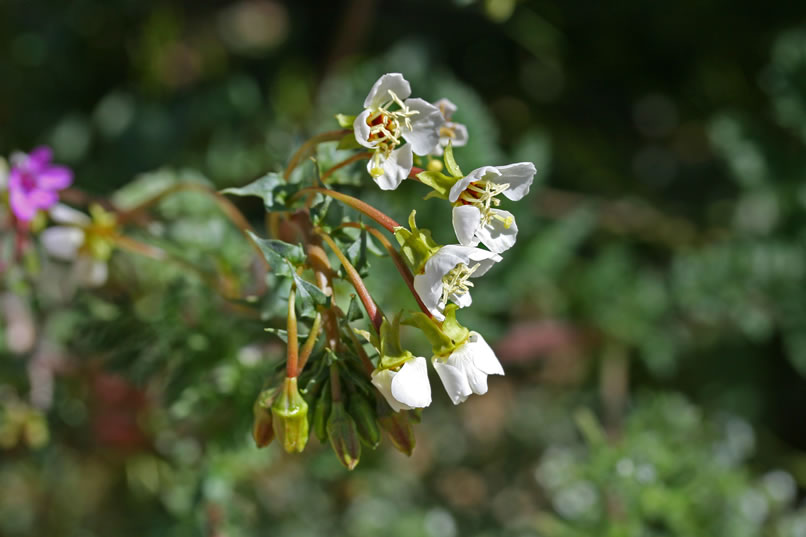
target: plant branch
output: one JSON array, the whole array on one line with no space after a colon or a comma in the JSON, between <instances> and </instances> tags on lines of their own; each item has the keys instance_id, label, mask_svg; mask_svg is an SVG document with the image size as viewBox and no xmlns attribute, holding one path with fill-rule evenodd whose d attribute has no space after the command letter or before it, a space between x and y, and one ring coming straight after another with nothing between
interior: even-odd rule
<instances>
[{"instance_id":1,"label":"plant branch","mask_svg":"<svg viewBox=\"0 0 806 537\"><path fill-rule=\"evenodd\" d=\"M297 321L295 307L296 285L292 284L289 295L288 300L287 327L287 378L294 378L299 375L298 360L298 350Z\"/></svg>"},{"instance_id":2,"label":"plant branch","mask_svg":"<svg viewBox=\"0 0 806 537\"><path fill-rule=\"evenodd\" d=\"M328 245L337 257L344 268L348 278L356 291L377 333L380 333L380 329L384 316L381 310L376 305L358 272L350 262L334 240L328 234L316 229L317 232Z\"/></svg>"},{"instance_id":3,"label":"plant branch","mask_svg":"<svg viewBox=\"0 0 806 537\"><path fill-rule=\"evenodd\" d=\"M301 159L313 148L320 143L338 140L350 132L352 132L348 129L339 129L341 130L329 131L314 136L301 145L291 158L288 165L285 170L283 176L287 182L290 178L291 174L298 165Z\"/></svg>"},{"instance_id":4,"label":"plant branch","mask_svg":"<svg viewBox=\"0 0 806 537\"><path fill-rule=\"evenodd\" d=\"M391 233L394 233L396 228L402 227L401 225L384 213L359 199L327 188L311 187L299 190L291 199L291 201L307 194L318 193L331 197L358 211L372 219Z\"/></svg>"}]
</instances>

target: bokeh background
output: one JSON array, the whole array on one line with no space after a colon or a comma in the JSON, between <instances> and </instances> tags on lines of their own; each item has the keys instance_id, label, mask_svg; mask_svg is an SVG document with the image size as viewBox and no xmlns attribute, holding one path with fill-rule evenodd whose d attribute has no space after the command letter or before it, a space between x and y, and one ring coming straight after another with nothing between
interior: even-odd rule
<instances>
[{"instance_id":1,"label":"bokeh background","mask_svg":"<svg viewBox=\"0 0 806 537\"><path fill-rule=\"evenodd\" d=\"M527 160L539 169L531 196L511 206L520 226L519 243L474 290L474 305L460 319L494 343L508 376L491 380L489 393L455 408L435 385L435 399L417 427L418 448L408 459L385 442L350 474L314 439L304 455L288 456L276 445L257 451L250 439L252 402L284 348L262 329L273 322L236 315L202 281L180 268L118 252L109 284L99 293L67 292L59 285L66 269L44 258L36 285L12 270L0 284L0 536L244 536L387 535L391 537L806 536L806 189L806 10L797 2L562 2L501 0L288 2L265 0L181 2L4 0L0 4L0 155L50 143L58 160L74 168L79 190L128 204L177 181L201 181L219 188L245 184L267 171L282 169L292 151L310 135L335 128L334 113L356 114L370 85L381 73L401 71L424 99L448 97L460 107L454 119L468 125L471 143L455 152L462 169ZM189 193L164 201L142 235L205 269L236 276L249 270L249 247L212 203ZM408 183L391 196L355 184L364 174L361 165L340 175L343 186L402 221L416 205L419 223L447 242L451 235L449 211ZM382 304L413 304L386 259L376 259L369 285ZM262 219L260 204L237 201L255 223ZM324 147L318 159L332 162L332 148Z\"/></svg>"}]
</instances>

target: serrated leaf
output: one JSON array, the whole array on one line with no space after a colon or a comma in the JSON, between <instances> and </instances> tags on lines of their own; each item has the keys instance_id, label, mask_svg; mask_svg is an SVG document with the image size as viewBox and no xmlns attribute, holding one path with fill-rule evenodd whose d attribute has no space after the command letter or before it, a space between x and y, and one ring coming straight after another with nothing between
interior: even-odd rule
<instances>
[{"instance_id":1,"label":"serrated leaf","mask_svg":"<svg viewBox=\"0 0 806 537\"><path fill-rule=\"evenodd\" d=\"M312 283L304 279L294 272L293 277L295 282L299 299L297 303L299 306L299 314L304 317L313 318L316 313L316 306L320 305L328 307L330 303L330 297L325 294L322 290Z\"/></svg>"},{"instance_id":2,"label":"serrated leaf","mask_svg":"<svg viewBox=\"0 0 806 537\"><path fill-rule=\"evenodd\" d=\"M305 260L305 256L304 251L300 245L294 245L275 239L262 239L250 231L246 231L249 235L256 243L259 247L265 258L275 273L282 276L288 276L295 274L294 267L302 264Z\"/></svg>"},{"instance_id":3,"label":"serrated leaf","mask_svg":"<svg viewBox=\"0 0 806 537\"><path fill-rule=\"evenodd\" d=\"M367 255L368 241L368 234L366 230L362 228L361 232L356 240L345 249L345 254L358 272L362 278L368 276L369 268L369 264Z\"/></svg>"},{"instance_id":4,"label":"serrated leaf","mask_svg":"<svg viewBox=\"0 0 806 537\"><path fill-rule=\"evenodd\" d=\"M355 115L336 114L335 118L340 126L343 128L352 128L356 117Z\"/></svg>"},{"instance_id":5,"label":"serrated leaf","mask_svg":"<svg viewBox=\"0 0 806 537\"><path fill-rule=\"evenodd\" d=\"M238 187L228 188L221 191L222 194L230 194L240 196L253 196L262 198L267 209L272 210L277 205L276 192L281 188L288 184L281 174L275 172L271 172L242 187Z\"/></svg>"},{"instance_id":6,"label":"serrated leaf","mask_svg":"<svg viewBox=\"0 0 806 537\"><path fill-rule=\"evenodd\" d=\"M450 174L456 178L465 177L455 160L453 153L452 142L449 142L448 146L444 149L444 162L446 167Z\"/></svg>"}]
</instances>

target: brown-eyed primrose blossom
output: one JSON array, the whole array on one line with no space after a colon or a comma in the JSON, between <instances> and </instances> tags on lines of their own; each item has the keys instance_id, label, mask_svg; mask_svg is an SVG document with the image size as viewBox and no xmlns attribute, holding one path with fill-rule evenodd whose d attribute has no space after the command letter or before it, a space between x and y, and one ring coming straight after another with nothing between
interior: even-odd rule
<instances>
[{"instance_id":1,"label":"brown-eyed primrose blossom","mask_svg":"<svg viewBox=\"0 0 806 537\"><path fill-rule=\"evenodd\" d=\"M454 159L454 148L468 141L468 128L452 120L457 107L445 99L431 103L410 97L410 85L399 72L382 75L371 88L360 114L336 116L344 130L323 133L310 139L292 158L284 174L271 174L239 189L227 189L228 194L261 196L270 214L271 240L248 234L279 280L290 280L287 327L278 333L287 341L286 369L268 380L255 405L253 437L261 448L277 437L290 453L304 450L310 433L329 445L348 470L357 464L362 449L377 447L384 430L396 448L410 455L415 443L411 424L433 400L428 377L429 360L454 405L487 391L489 375L504 375L502 366L482 335L459 324L457 311L472 305L471 290L515 242L518 230L512 214L500 208L500 195L515 202L527 195L536 171L530 162L478 168L465 176ZM429 195L449 202L458 244L438 244L427 229L418 227L412 209L405 227L364 201L340 191L328 180L336 171L366 158L369 177L383 190L395 190L405 178L431 188ZM388 318L374 300L364 280L372 273L365 257L371 243L380 245L388 252L421 311L396 313ZM339 147L362 149L320 174L293 173L298 163L320 143L339 141ZM428 339L432 348L430 360L407 349L400 326L412 326ZM339 213L335 220L326 213L334 201L360 212L366 220L353 221ZM356 292L348 307L335 279L347 280ZM338 272L332 266L334 256L340 266ZM397 246L383 231L393 234ZM365 316L356 305L362 303Z\"/></svg>"}]
</instances>

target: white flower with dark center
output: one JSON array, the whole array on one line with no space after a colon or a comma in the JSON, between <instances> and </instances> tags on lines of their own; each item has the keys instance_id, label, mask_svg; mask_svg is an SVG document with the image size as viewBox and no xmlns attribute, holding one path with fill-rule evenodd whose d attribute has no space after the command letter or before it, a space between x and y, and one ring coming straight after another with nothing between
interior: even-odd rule
<instances>
[{"instance_id":1,"label":"white flower with dark center","mask_svg":"<svg viewBox=\"0 0 806 537\"><path fill-rule=\"evenodd\" d=\"M467 340L459 346L447 357L432 357L432 363L454 405L462 403L472 394L482 395L488 391L487 380L488 375L504 375L504 371L494 352L481 335L474 331L471 331Z\"/></svg>"},{"instance_id":2,"label":"white flower with dark center","mask_svg":"<svg viewBox=\"0 0 806 537\"><path fill-rule=\"evenodd\" d=\"M513 216L510 212L496 208L500 203L498 196L502 195L513 201L521 200L528 193L536 172L534 164L526 162L497 167L487 166L475 170L457 181L450 190L449 199L454 205L452 216L453 224L457 238L463 246L476 246L481 242L492 251L498 253L506 251L515 244L518 229Z\"/></svg>"},{"instance_id":3,"label":"white flower with dark center","mask_svg":"<svg viewBox=\"0 0 806 537\"><path fill-rule=\"evenodd\" d=\"M380 77L373 86L364 102L364 111L356 117L353 123L354 132L357 143L374 151L366 168L382 190L394 190L409 174L413 165L413 154L426 155L432 152L439 142L439 129L444 121L438 108L419 98L407 98L411 93L410 84L398 73L389 73Z\"/></svg>"},{"instance_id":4,"label":"white flower with dark center","mask_svg":"<svg viewBox=\"0 0 806 537\"><path fill-rule=\"evenodd\" d=\"M80 285L88 287L98 287L106 282L108 275L108 267L107 262L112 248L108 241L110 234L114 232L114 221L112 216L99 208L94 213L94 218L64 205L58 204L49 210L51 219L60 225L47 228L41 234L40 238L45 249L52 257L73 263L72 272L72 279Z\"/></svg>"},{"instance_id":5,"label":"white flower with dark center","mask_svg":"<svg viewBox=\"0 0 806 537\"><path fill-rule=\"evenodd\" d=\"M442 247L427 260L422 274L416 274L414 278L414 286L422 301L434 317L440 321L444 320L443 310L449 301L457 304L460 308L470 306L472 302L469 289L474 285L468 278L476 278L482 276L496 263L502 260L501 256L489 251L477 248L458 245L450 245Z\"/></svg>"},{"instance_id":6,"label":"white flower with dark center","mask_svg":"<svg viewBox=\"0 0 806 537\"><path fill-rule=\"evenodd\" d=\"M423 357L415 357L405 362L398 370L386 369L375 370L371 375L372 383L380 392L395 412L430 406L431 401L431 392L427 370L427 360Z\"/></svg>"},{"instance_id":7,"label":"white flower with dark center","mask_svg":"<svg viewBox=\"0 0 806 537\"><path fill-rule=\"evenodd\" d=\"M445 122L439 129L439 143L431 154L435 156L442 156L444 152L444 148L450 143L454 148L466 145L468 138L468 131L465 125L451 121L452 115L456 112L457 108L455 104L447 99L443 98L433 103L439 110Z\"/></svg>"}]
</instances>

